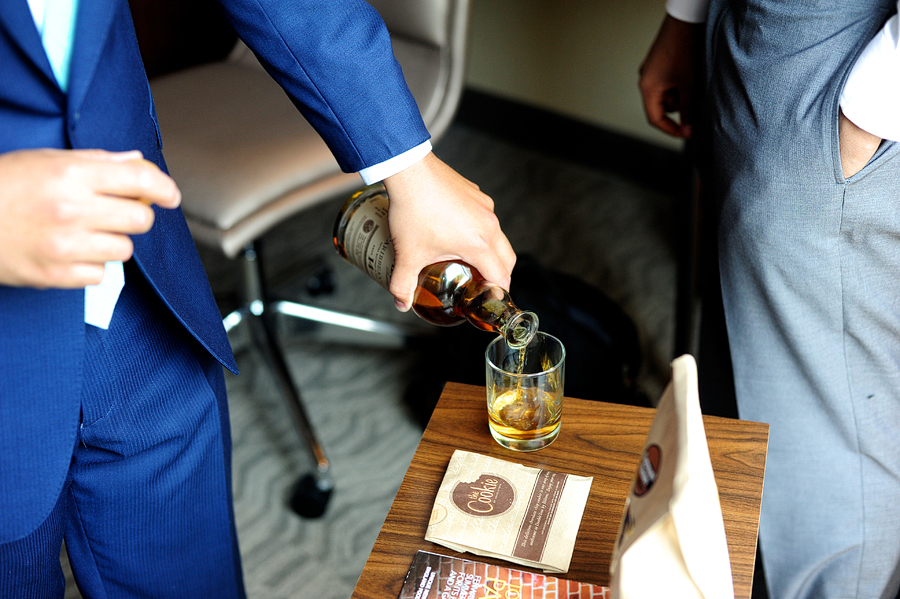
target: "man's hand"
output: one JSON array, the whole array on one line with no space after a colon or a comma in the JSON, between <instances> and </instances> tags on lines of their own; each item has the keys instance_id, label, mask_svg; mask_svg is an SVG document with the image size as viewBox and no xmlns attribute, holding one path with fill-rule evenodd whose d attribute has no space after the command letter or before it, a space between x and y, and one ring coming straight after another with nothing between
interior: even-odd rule
<instances>
[{"instance_id":1,"label":"man's hand","mask_svg":"<svg viewBox=\"0 0 900 599\"><path fill-rule=\"evenodd\" d=\"M132 256L133 244L128 235L146 233L154 223L154 213L149 203L172 209L180 205L181 195L174 181L153 164L142 159L140 152L111 153L99 150L60 150L44 149L18 151L0 154L0 284L41 288L80 288L101 282L106 261L127 261Z\"/></svg>"},{"instance_id":2,"label":"man's hand","mask_svg":"<svg viewBox=\"0 0 900 599\"><path fill-rule=\"evenodd\" d=\"M411 307L419 272L428 265L445 260L461 260L474 267L489 281L508 289L511 272L516 260L514 252L499 224L492 199L480 191L478 186L464 178L434 155L430 154L421 161L384 181L390 200L389 223L396 255L390 288L399 310L406 311Z\"/></svg>"},{"instance_id":3,"label":"man's hand","mask_svg":"<svg viewBox=\"0 0 900 599\"><path fill-rule=\"evenodd\" d=\"M839 143L841 164L844 178L849 178L857 173L871 160L881 143L882 139L860 128L850 121L841 110L839 117Z\"/></svg>"},{"instance_id":4,"label":"man's hand","mask_svg":"<svg viewBox=\"0 0 900 599\"><path fill-rule=\"evenodd\" d=\"M695 88L699 61L702 55L704 24L691 24L667 15L650 50L640 69L639 85L648 122L664 132L677 137L688 138L692 133ZM672 113L679 113L678 122L670 117Z\"/></svg>"}]
</instances>

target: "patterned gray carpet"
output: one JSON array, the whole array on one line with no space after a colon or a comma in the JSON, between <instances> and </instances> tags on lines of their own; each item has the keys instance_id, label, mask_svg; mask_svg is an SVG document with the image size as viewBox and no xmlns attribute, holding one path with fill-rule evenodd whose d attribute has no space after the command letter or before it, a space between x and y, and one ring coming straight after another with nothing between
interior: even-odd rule
<instances>
[{"instance_id":1,"label":"patterned gray carpet","mask_svg":"<svg viewBox=\"0 0 900 599\"><path fill-rule=\"evenodd\" d=\"M291 486L311 465L268 371L236 334L235 344L242 376L228 376L234 445L235 506L248 595L252 599L346 599L350 595L422 434L401 398L417 363L409 350L343 343L341 335L294 326L285 326L285 344L291 368L302 389L308 409L329 456L337 486L324 518L301 520L285 504ZM457 123L436 146L437 154L493 197L502 225L517 252L537 255L545 266L578 276L602 289L625 309L638 326L645 362L639 382L649 397L657 397L666 381L673 340L675 294L674 205L671 197L608 173L561 161L508 143ZM309 302L418 325L415 316L396 313L390 295L333 254L330 226L343 200L335 200L278 227L266 237L265 255L275 277L287 264L309 264L318 257L331 266L337 283L335 294L311 298ZM215 255L202 254L223 307L229 305L237 276L232 265ZM301 295L302 289L287 285L280 290ZM71 587L66 598L80 597Z\"/></svg>"}]
</instances>

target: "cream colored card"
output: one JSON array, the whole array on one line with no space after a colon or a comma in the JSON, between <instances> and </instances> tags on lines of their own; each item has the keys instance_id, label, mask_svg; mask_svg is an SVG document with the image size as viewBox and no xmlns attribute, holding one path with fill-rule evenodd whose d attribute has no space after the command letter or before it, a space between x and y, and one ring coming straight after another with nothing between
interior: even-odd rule
<instances>
[{"instance_id":1,"label":"cream colored card","mask_svg":"<svg viewBox=\"0 0 900 599\"><path fill-rule=\"evenodd\" d=\"M552 573L567 572L590 488L592 478L533 468L479 454L457 450L453 454L436 498L425 539L458 551L499 558Z\"/></svg>"}]
</instances>

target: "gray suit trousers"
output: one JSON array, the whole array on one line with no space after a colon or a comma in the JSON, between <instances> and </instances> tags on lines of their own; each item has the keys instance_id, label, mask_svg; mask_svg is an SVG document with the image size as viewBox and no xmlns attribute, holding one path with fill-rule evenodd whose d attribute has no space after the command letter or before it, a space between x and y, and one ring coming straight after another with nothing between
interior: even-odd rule
<instances>
[{"instance_id":1,"label":"gray suit trousers","mask_svg":"<svg viewBox=\"0 0 900 599\"><path fill-rule=\"evenodd\" d=\"M777 2L772 0L713 1L708 28L708 126L712 165L712 192L718 207L719 261L726 318L740 418L770 423L770 443L760 529L763 562L772 599L825 597L896 598L900 584L900 144L885 142L864 170L846 180L842 174L838 133L839 95L857 55L895 9L895 0Z\"/></svg>"}]
</instances>

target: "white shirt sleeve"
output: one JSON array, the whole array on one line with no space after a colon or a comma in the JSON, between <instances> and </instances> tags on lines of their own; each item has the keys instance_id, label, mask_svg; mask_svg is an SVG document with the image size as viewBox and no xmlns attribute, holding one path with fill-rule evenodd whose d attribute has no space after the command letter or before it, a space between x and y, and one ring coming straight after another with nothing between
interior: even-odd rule
<instances>
[{"instance_id":1,"label":"white shirt sleeve","mask_svg":"<svg viewBox=\"0 0 900 599\"><path fill-rule=\"evenodd\" d=\"M854 65L851 71L840 100L841 109L849 120L862 129L874 135L893 141L900 141L900 17L895 13L867 46Z\"/></svg>"},{"instance_id":2,"label":"white shirt sleeve","mask_svg":"<svg viewBox=\"0 0 900 599\"><path fill-rule=\"evenodd\" d=\"M671 16L681 21L692 23L701 23L707 20L709 4L709 0L666 0L666 12Z\"/></svg>"},{"instance_id":3,"label":"white shirt sleeve","mask_svg":"<svg viewBox=\"0 0 900 599\"><path fill-rule=\"evenodd\" d=\"M362 169L359 173L366 185L378 182L399 172L416 163L422 159L432 151L432 145L430 141L426 141L421 144L405 152L383 162Z\"/></svg>"}]
</instances>

